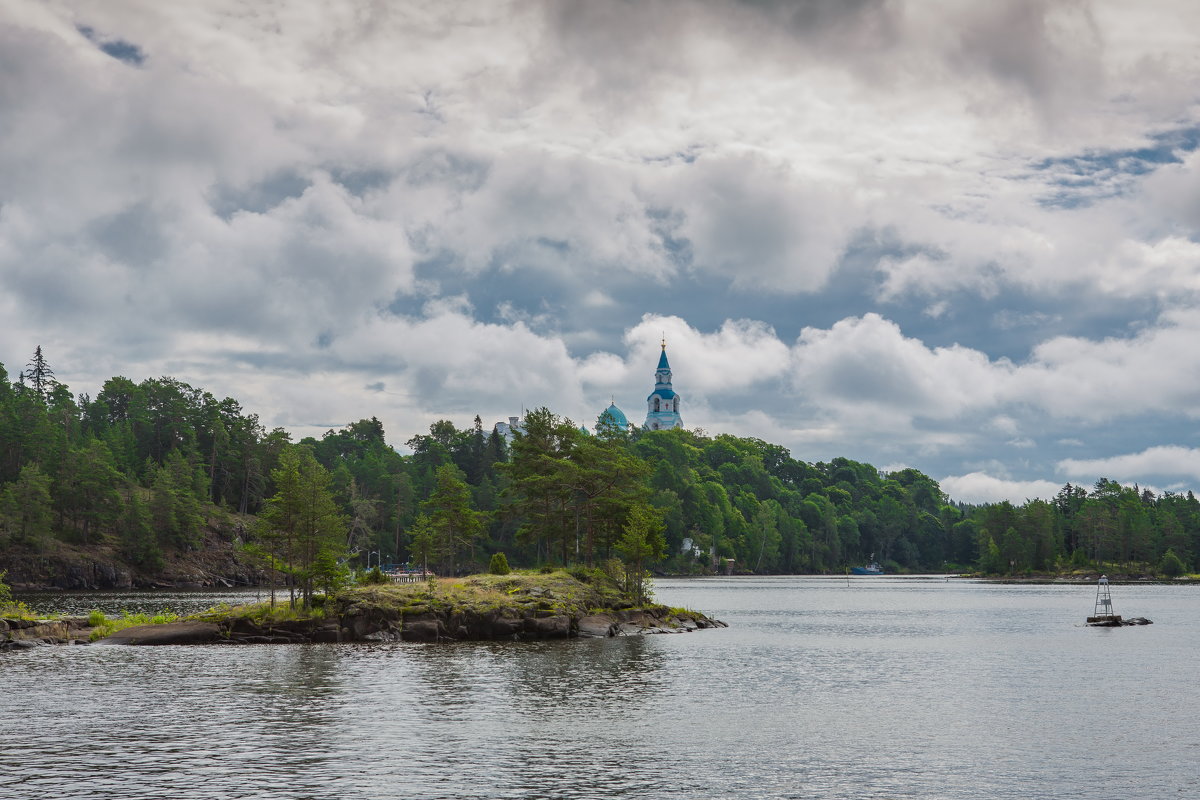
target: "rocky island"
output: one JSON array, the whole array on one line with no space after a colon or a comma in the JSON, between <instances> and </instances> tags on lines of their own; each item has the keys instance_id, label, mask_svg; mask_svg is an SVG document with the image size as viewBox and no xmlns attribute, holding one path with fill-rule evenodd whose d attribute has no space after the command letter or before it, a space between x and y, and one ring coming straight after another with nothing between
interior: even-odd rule
<instances>
[{"instance_id":1,"label":"rocky island","mask_svg":"<svg viewBox=\"0 0 1200 800\"><path fill-rule=\"evenodd\" d=\"M91 632L105 633L81 619L56 620L35 625L13 621L0 635L14 641L83 642L93 638L97 644L153 645L168 644L271 644L278 643L512 641L688 632L727 626L697 611L654 604L636 605L600 572L577 570L578 575L562 570L545 573L520 573L437 579L418 583L388 583L347 588L326 597L318 595L310 610L292 609L286 596L274 603L215 608L186 619L126 627L98 637Z\"/></svg>"}]
</instances>

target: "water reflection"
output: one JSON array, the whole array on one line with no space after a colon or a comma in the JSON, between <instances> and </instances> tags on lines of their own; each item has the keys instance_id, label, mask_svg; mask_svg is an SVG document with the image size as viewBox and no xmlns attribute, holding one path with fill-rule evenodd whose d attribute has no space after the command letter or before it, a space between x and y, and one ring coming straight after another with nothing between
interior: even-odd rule
<instances>
[{"instance_id":1,"label":"water reflection","mask_svg":"<svg viewBox=\"0 0 1200 800\"><path fill-rule=\"evenodd\" d=\"M1121 608L1156 619L1153 626L1112 631L1081 626L1093 598L1088 587L1028 587L893 581L852 583L801 579L732 579L719 581L660 581L657 594L668 603L702 608L731 623L731 629L682 635L562 642L131 648L52 647L0 655L0 729L5 730L6 798L119 797L194 800L211 797L300 798L781 797L1025 798L1030 796L1154 798L1185 795L1200 736L1200 716L1189 712L1194 689L1190 664L1200 637L1197 587L1122 587ZM1113 757L1096 760L1096 731L1103 732Z\"/></svg>"}]
</instances>

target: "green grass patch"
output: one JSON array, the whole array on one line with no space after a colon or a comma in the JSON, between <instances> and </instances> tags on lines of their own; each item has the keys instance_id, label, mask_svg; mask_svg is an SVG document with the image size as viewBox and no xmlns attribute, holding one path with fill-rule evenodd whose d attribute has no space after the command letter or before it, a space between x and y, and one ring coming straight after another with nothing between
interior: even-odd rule
<instances>
[{"instance_id":1,"label":"green grass patch","mask_svg":"<svg viewBox=\"0 0 1200 800\"><path fill-rule=\"evenodd\" d=\"M59 615L52 615L38 614L31 610L24 602L16 601L12 601L0 606L0 617L25 620L40 620L54 617Z\"/></svg>"},{"instance_id":2,"label":"green grass patch","mask_svg":"<svg viewBox=\"0 0 1200 800\"><path fill-rule=\"evenodd\" d=\"M138 625L157 624L164 624L181 620L179 615L170 612L165 612L153 615L145 613L130 613L123 610L121 616L110 618L97 611L93 611L88 616L89 625L94 625L89 635L89 641L95 641L108 636L120 630Z\"/></svg>"},{"instance_id":3,"label":"green grass patch","mask_svg":"<svg viewBox=\"0 0 1200 800\"><path fill-rule=\"evenodd\" d=\"M298 605L294 608L287 602L277 602L273 607L267 602L236 606L220 604L188 617L193 620L218 623L225 623L240 620L246 620L263 627L286 622L303 621L324 619L330 615L325 603L315 604L313 608L306 610Z\"/></svg>"}]
</instances>

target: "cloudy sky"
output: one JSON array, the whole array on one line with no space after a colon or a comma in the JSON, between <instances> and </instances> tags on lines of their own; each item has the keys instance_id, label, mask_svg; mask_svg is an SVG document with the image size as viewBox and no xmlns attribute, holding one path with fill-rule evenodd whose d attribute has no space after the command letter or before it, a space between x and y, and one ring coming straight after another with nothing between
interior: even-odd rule
<instances>
[{"instance_id":1,"label":"cloudy sky","mask_svg":"<svg viewBox=\"0 0 1200 800\"><path fill-rule=\"evenodd\" d=\"M490 423L539 405L588 424L611 399L640 422L664 334L687 426L780 442L808 462L844 456L890 469L911 465L935 477L955 500L1046 497L1068 480L1090 484L1102 476L1161 489L1200 488L1200 2L1189 0L1004 1L941 0L324 2L0 0L0 360L14 376L41 344L59 380L93 395L108 377L172 377L238 400L267 423L306 436L374 414L397 446L438 418Z\"/></svg>"}]
</instances>

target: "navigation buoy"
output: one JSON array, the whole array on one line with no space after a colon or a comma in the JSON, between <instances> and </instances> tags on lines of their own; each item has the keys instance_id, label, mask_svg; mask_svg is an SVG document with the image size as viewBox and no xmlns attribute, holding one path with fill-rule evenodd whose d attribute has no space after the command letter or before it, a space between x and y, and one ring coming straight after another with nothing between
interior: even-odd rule
<instances>
[{"instance_id":1,"label":"navigation buoy","mask_svg":"<svg viewBox=\"0 0 1200 800\"><path fill-rule=\"evenodd\" d=\"M1143 617L1124 619L1119 615L1114 614L1108 577L1102 574L1098 582L1093 614L1086 619L1087 626L1095 626L1114 627L1126 625L1142 625L1153 624L1150 620Z\"/></svg>"},{"instance_id":2,"label":"navigation buoy","mask_svg":"<svg viewBox=\"0 0 1200 800\"><path fill-rule=\"evenodd\" d=\"M1113 613L1112 602L1108 577L1102 574L1098 582L1093 615L1087 618L1087 625L1107 625L1112 626L1121 624L1121 617Z\"/></svg>"}]
</instances>

